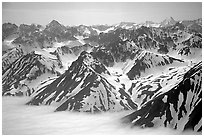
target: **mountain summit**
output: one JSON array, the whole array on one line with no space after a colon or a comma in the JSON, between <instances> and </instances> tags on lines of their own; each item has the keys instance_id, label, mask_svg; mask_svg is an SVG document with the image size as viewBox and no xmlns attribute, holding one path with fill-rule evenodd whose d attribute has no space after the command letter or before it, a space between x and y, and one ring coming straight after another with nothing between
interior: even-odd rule
<instances>
[{"instance_id":1,"label":"mountain summit","mask_svg":"<svg viewBox=\"0 0 204 137\"><path fill-rule=\"evenodd\" d=\"M50 84L38 90L37 93L31 101L27 103L32 105L49 104L56 102L61 102L59 107L58 105L56 111L72 110L81 112L116 111L133 109L137 108L137 104L133 102L128 94L121 88L117 88L113 85L113 81L109 80L111 76L103 64L102 64L90 54L84 51L80 55L77 60L73 62L69 69L62 75Z\"/></svg>"},{"instance_id":2,"label":"mountain summit","mask_svg":"<svg viewBox=\"0 0 204 137\"><path fill-rule=\"evenodd\" d=\"M174 17L170 17L166 18L163 22L162 20L161 25L163 27L166 27L171 26L176 24L176 21L172 18Z\"/></svg>"}]
</instances>

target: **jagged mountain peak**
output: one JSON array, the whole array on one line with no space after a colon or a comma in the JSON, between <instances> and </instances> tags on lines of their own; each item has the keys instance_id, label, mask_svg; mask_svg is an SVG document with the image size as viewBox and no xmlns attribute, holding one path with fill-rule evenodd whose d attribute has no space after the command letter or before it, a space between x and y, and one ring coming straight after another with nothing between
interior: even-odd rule
<instances>
[{"instance_id":1,"label":"jagged mountain peak","mask_svg":"<svg viewBox=\"0 0 204 137\"><path fill-rule=\"evenodd\" d=\"M81 52L81 53L76 61L74 62L73 63L70 67L70 68L77 67L81 67L81 65L85 66L86 67L92 71L93 71L100 74L102 73L107 74L109 75L110 73L103 64L94 57L92 56L93 55L85 51Z\"/></svg>"},{"instance_id":2,"label":"jagged mountain peak","mask_svg":"<svg viewBox=\"0 0 204 137\"><path fill-rule=\"evenodd\" d=\"M176 21L172 18L174 17L170 17L166 18L163 22L162 20L161 25L163 27L166 27L171 26L176 24Z\"/></svg>"},{"instance_id":3,"label":"jagged mountain peak","mask_svg":"<svg viewBox=\"0 0 204 137\"><path fill-rule=\"evenodd\" d=\"M57 21L56 20L52 20L47 26L46 24L46 29L51 28L64 28L65 30L66 27Z\"/></svg>"},{"instance_id":4,"label":"jagged mountain peak","mask_svg":"<svg viewBox=\"0 0 204 137\"><path fill-rule=\"evenodd\" d=\"M84 63L89 66L95 63L98 64L100 63L95 59L94 59L92 55L85 51L83 51L80 55L79 57L82 58Z\"/></svg>"},{"instance_id":5,"label":"jagged mountain peak","mask_svg":"<svg viewBox=\"0 0 204 137\"><path fill-rule=\"evenodd\" d=\"M49 24L61 25L58 21L54 20L52 20Z\"/></svg>"},{"instance_id":6,"label":"jagged mountain peak","mask_svg":"<svg viewBox=\"0 0 204 137\"><path fill-rule=\"evenodd\" d=\"M36 105L56 103L59 102L60 104L56 110L57 111L71 110L78 111L87 112L106 111L110 110L111 111L117 111L127 109L133 109L137 108L137 104L132 101L130 96L122 89L119 90L108 80L111 75L104 75L103 73L109 74L104 65L102 64L89 53L84 51L80 55L76 61L74 61L67 71L50 84L43 87L36 91L34 98L26 104Z\"/></svg>"}]
</instances>

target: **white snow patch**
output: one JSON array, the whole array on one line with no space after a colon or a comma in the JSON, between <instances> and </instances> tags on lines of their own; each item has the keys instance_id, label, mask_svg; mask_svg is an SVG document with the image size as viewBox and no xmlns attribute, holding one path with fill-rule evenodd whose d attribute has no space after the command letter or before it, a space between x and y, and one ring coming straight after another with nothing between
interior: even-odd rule
<instances>
[{"instance_id":1,"label":"white snow patch","mask_svg":"<svg viewBox=\"0 0 204 137\"><path fill-rule=\"evenodd\" d=\"M98 34L103 33L107 33L112 30L114 30L114 27L111 27L103 31L101 31L95 28L91 28L96 31L97 31Z\"/></svg>"},{"instance_id":2,"label":"white snow patch","mask_svg":"<svg viewBox=\"0 0 204 137\"><path fill-rule=\"evenodd\" d=\"M33 51L36 53L34 54L42 55L49 58L53 59L57 59L57 57L56 56L51 54L44 49L40 50Z\"/></svg>"}]
</instances>

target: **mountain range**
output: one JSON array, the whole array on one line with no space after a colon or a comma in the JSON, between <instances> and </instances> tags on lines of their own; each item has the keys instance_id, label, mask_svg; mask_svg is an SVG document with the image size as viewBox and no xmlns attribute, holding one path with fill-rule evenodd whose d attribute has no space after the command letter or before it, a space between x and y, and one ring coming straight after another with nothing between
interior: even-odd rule
<instances>
[{"instance_id":1,"label":"mountain range","mask_svg":"<svg viewBox=\"0 0 204 137\"><path fill-rule=\"evenodd\" d=\"M29 25L23 24L19 26L11 23L3 23L2 28L2 96L31 96L32 99L25 104L27 105L54 105L55 111L72 111L93 113L108 112L106 111L114 112L131 110L132 113L120 119L129 125L143 127L154 127L161 126L168 127L182 131L189 129L199 132L202 131L202 44L202 19L187 21L175 21L171 16L160 23L149 21L138 24L131 22L122 22L118 24L110 25L97 25L87 26L83 25L75 26L65 26L54 20L45 26L34 24Z\"/></svg>"}]
</instances>

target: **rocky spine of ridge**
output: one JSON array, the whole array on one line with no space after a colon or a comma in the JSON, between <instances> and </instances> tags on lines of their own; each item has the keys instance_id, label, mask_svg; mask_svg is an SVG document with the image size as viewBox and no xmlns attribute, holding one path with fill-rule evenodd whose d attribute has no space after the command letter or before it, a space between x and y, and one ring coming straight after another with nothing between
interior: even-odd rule
<instances>
[{"instance_id":1,"label":"rocky spine of ridge","mask_svg":"<svg viewBox=\"0 0 204 137\"><path fill-rule=\"evenodd\" d=\"M146 51L142 51L135 57L133 65L131 60L130 65L132 64L130 67L129 71L127 71L129 66L129 63L126 69L125 67L124 70L128 73L126 73L129 78L130 79L132 80L136 78L140 77L142 72L144 73L146 70L151 69L155 67L163 66L174 63L175 62L182 63L185 61L178 59L174 58L167 55L156 54L151 52Z\"/></svg>"},{"instance_id":2,"label":"rocky spine of ridge","mask_svg":"<svg viewBox=\"0 0 204 137\"><path fill-rule=\"evenodd\" d=\"M161 126L170 127L177 130L181 131L189 129L191 129L195 131L202 131L202 63L200 62L189 70L183 77L183 80L168 91L163 94L160 95L144 104L140 109L123 118L122 120L127 123L130 123L135 126L144 127L156 127Z\"/></svg>"},{"instance_id":3,"label":"rocky spine of ridge","mask_svg":"<svg viewBox=\"0 0 204 137\"><path fill-rule=\"evenodd\" d=\"M114 86L109 82L108 77L111 77L110 73L107 70L103 64L102 64L90 54L84 51L80 55L76 61L74 61L67 71L54 81L50 84L42 88L37 91L35 96L26 104L31 105L36 105L45 104L47 105L59 102L60 105L56 108L56 111L61 111L68 110L72 111L89 112L112 111L118 111L126 109L136 109L137 105L131 99L129 95L125 92L123 88L119 88L119 89Z\"/></svg>"}]
</instances>

